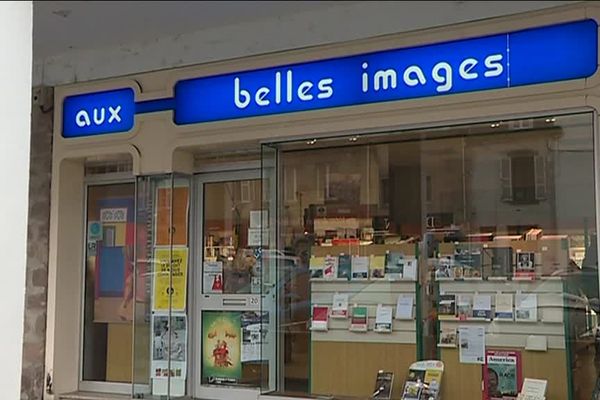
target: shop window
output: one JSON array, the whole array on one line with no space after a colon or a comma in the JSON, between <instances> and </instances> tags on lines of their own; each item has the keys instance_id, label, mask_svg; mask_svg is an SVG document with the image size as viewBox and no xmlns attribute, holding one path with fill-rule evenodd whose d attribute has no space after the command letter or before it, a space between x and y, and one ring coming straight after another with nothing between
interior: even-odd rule
<instances>
[{"instance_id":1,"label":"shop window","mask_svg":"<svg viewBox=\"0 0 600 400\"><path fill-rule=\"evenodd\" d=\"M142 292L133 286L134 223L134 195L135 191L133 183L89 186L87 192L87 224L85 285L82 377L84 381L128 383L132 382L132 323L135 298Z\"/></svg>"},{"instance_id":2,"label":"shop window","mask_svg":"<svg viewBox=\"0 0 600 400\"><path fill-rule=\"evenodd\" d=\"M288 192L296 176L313 176L314 165L325 165L324 197L319 197L319 179L308 179L296 188L297 197L286 196L282 205L274 195L269 198L272 212L278 215L276 237L277 250L302 254L295 278L289 282L286 268L277 269L278 313L276 343L263 344L280 350L276 383L262 390L269 393L347 398L449 399L516 398L525 378L545 379L547 399L591 399L598 375L596 339L598 286L593 116L587 113L486 124L482 123L418 131L392 132L349 138L266 145L263 154L277 152L281 173L278 179L267 173L262 187L271 187L274 181Z\"/></svg>"}]
</instances>

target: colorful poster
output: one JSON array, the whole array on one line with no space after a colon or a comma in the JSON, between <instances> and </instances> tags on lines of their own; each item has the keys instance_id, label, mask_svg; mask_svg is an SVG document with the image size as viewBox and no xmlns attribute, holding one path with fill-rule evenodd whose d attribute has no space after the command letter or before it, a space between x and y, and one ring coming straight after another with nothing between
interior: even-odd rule
<instances>
[{"instance_id":1,"label":"colorful poster","mask_svg":"<svg viewBox=\"0 0 600 400\"><path fill-rule=\"evenodd\" d=\"M168 378L185 379L187 374L187 323L185 314L172 314L169 324L169 315L152 315L153 336L152 345L152 364L151 373L153 379ZM170 360L170 372L169 369L169 358Z\"/></svg>"},{"instance_id":2,"label":"colorful poster","mask_svg":"<svg viewBox=\"0 0 600 400\"><path fill-rule=\"evenodd\" d=\"M188 256L188 248L160 248L155 250L154 296L153 297L153 311L167 311L169 308L169 300L171 297L171 309L174 311L184 311L186 304L187 274Z\"/></svg>"},{"instance_id":3,"label":"colorful poster","mask_svg":"<svg viewBox=\"0 0 600 400\"><path fill-rule=\"evenodd\" d=\"M166 246L171 245L171 240L170 233L172 233L172 245L188 246L188 221L189 191L188 187L175 187L171 192L171 188L159 188L157 191L156 210L157 214L156 219L156 246Z\"/></svg>"},{"instance_id":4,"label":"colorful poster","mask_svg":"<svg viewBox=\"0 0 600 400\"><path fill-rule=\"evenodd\" d=\"M484 400L499 400L516 399L520 388L522 384L522 379L521 356L520 352L513 351L491 350L486 350L486 363L483 368L484 388Z\"/></svg>"},{"instance_id":5,"label":"colorful poster","mask_svg":"<svg viewBox=\"0 0 600 400\"><path fill-rule=\"evenodd\" d=\"M242 335L241 320L242 312L203 311L202 316L202 381L211 384L226 384L237 383L241 378L242 371L241 364L241 339Z\"/></svg>"}]
</instances>

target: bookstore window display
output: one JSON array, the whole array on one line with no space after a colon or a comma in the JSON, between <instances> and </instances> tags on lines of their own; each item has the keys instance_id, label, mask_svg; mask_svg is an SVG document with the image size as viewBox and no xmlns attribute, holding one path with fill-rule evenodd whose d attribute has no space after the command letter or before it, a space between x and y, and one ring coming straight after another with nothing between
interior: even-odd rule
<instances>
[{"instance_id":1,"label":"bookstore window display","mask_svg":"<svg viewBox=\"0 0 600 400\"><path fill-rule=\"evenodd\" d=\"M278 304L282 311L278 337L284 350L281 393L386 398L381 393L389 393L392 398L420 399L441 394L445 398L526 398L523 389L545 379L544 396L550 399L590 399L598 373L594 365L598 289L593 124L590 112L428 129L263 145L263 164L277 162L278 173L263 176L263 185L270 190L277 175L278 197L270 197L279 222L277 234L279 249L303 255L290 283L279 286L280 298L292 304ZM432 364L410 365L419 360L431 360ZM372 388L376 378L387 383Z\"/></svg>"}]
</instances>

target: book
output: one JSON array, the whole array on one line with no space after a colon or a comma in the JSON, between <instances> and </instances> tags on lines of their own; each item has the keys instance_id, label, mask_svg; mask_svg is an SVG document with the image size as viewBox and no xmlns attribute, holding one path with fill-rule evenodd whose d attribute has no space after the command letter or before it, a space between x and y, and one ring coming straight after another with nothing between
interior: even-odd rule
<instances>
[{"instance_id":1,"label":"book","mask_svg":"<svg viewBox=\"0 0 600 400\"><path fill-rule=\"evenodd\" d=\"M339 257L327 256L324 259L324 264L323 277L327 279L332 279L337 277L337 271L339 259L337 258Z\"/></svg>"},{"instance_id":2,"label":"book","mask_svg":"<svg viewBox=\"0 0 600 400\"><path fill-rule=\"evenodd\" d=\"M469 294L460 294L457 296L456 307L456 313L459 320L467 320L471 318L473 314L473 296Z\"/></svg>"},{"instance_id":3,"label":"book","mask_svg":"<svg viewBox=\"0 0 600 400\"><path fill-rule=\"evenodd\" d=\"M535 252L516 252L516 263L514 277L516 278L520 278L535 279Z\"/></svg>"},{"instance_id":4,"label":"book","mask_svg":"<svg viewBox=\"0 0 600 400\"><path fill-rule=\"evenodd\" d=\"M537 322L537 294L533 293L521 294L523 293L517 293L515 296L515 320L522 322Z\"/></svg>"},{"instance_id":5,"label":"book","mask_svg":"<svg viewBox=\"0 0 600 400\"><path fill-rule=\"evenodd\" d=\"M406 381L403 389L402 400L417 400L421 399L421 396L424 386L422 382Z\"/></svg>"},{"instance_id":6,"label":"book","mask_svg":"<svg viewBox=\"0 0 600 400\"><path fill-rule=\"evenodd\" d=\"M547 388L547 380L537 379L525 378L519 395L519 399L530 400L544 400Z\"/></svg>"},{"instance_id":7,"label":"book","mask_svg":"<svg viewBox=\"0 0 600 400\"><path fill-rule=\"evenodd\" d=\"M349 330L357 332L366 332L368 329L368 308L365 306L356 306L356 305L352 307L351 314L350 325Z\"/></svg>"},{"instance_id":8,"label":"book","mask_svg":"<svg viewBox=\"0 0 600 400\"><path fill-rule=\"evenodd\" d=\"M375 387L371 398L378 400L387 400L391 399L393 385L394 373L392 372L387 372L380 370L377 374L376 378Z\"/></svg>"},{"instance_id":9,"label":"book","mask_svg":"<svg viewBox=\"0 0 600 400\"><path fill-rule=\"evenodd\" d=\"M439 347L456 347L457 343L457 332L455 328L450 328L444 327L440 329L440 334L438 343Z\"/></svg>"},{"instance_id":10,"label":"book","mask_svg":"<svg viewBox=\"0 0 600 400\"><path fill-rule=\"evenodd\" d=\"M374 280L381 279L385 279L385 256L371 255L369 261L370 274L370 278Z\"/></svg>"},{"instance_id":11,"label":"book","mask_svg":"<svg viewBox=\"0 0 600 400\"><path fill-rule=\"evenodd\" d=\"M204 292L205 294L214 293L223 293L224 282L223 281L223 263L220 261L205 261L203 264L203 280Z\"/></svg>"},{"instance_id":12,"label":"book","mask_svg":"<svg viewBox=\"0 0 600 400\"><path fill-rule=\"evenodd\" d=\"M462 278L474 278L481 279L483 276L482 244L466 243L460 243L455 246L454 262L462 268Z\"/></svg>"},{"instance_id":13,"label":"book","mask_svg":"<svg viewBox=\"0 0 600 400\"><path fill-rule=\"evenodd\" d=\"M492 319L491 300L491 295L481 295L477 294L473 296L473 308L472 317L475 318Z\"/></svg>"},{"instance_id":14,"label":"book","mask_svg":"<svg viewBox=\"0 0 600 400\"><path fill-rule=\"evenodd\" d=\"M333 297L333 303L331 313L332 318L348 318L348 294L335 294Z\"/></svg>"},{"instance_id":15,"label":"book","mask_svg":"<svg viewBox=\"0 0 600 400\"><path fill-rule=\"evenodd\" d=\"M438 315L440 319L456 319L456 295L452 294L443 294L439 296Z\"/></svg>"},{"instance_id":16,"label":"book","mask_svg":"<svg viewBox=\"0 0 600 400\"><path fill-rule=\"evenodd\" d=\"M435 276L436 280L453 279L455 278L454 271L454 260L453 256L443 256L435 260L436 261L434 265L435 271Z\"/></svg>"},{"instance_id":17,"label":"book","mask_svg":"<svg viewBox=\"0 0 600 400\"><path fill-rule=\"evenodd\" d=\"M443 362L436 360L428 360L426 361L419 361L410 365L408 375L404 385L401 400L439 400L442 379L444 368Z\"/></svg>"},{"instance_id":18,"label":"book","mask_svg":"<svg viewBox=\"0 0 600 400\"><path fill-rule=\"evenodd\" d=\"M390 333L392 330L392 318L393 312L392 307L379 304L376 310L376 317L374 331L380 333Z\"/></svg>"},{"instance_id":19,"label":"book","mask_svg":"<svg viewBox=\"0 0 600 400\"><path fill-rule=\"evenodd\" d=\"M495 247L490 249L491 251L491 265L490 278L503 278L505 279L513 275L513 251L511 247Z\"/></svg>"},{"instance_id":20,"label":"book","mask_svg":"<svg viewBox=\"0 0 600 400\"><path fill-rule=\"evenodd\" d=\"M509 293L497 293L495 299L495 307L494 320L507 320L512 321L514 320L513 301L513 295Z\"/></svg>"},{"instance_id":21,"label":"book","mask_svg":"<svg viewBox=\"0 0 600 400\"><path fill-rule=\"evenodd\" d=\"M319 257L311 256L309 260L309 270L311 279L324 279L325 257Z\"/></svg>"},{"instance_id":22,"label":"book","mask_svg":"<svg viewBox=\"0 0 600 400\"><path fill-rule=\"evenodd\" d=\"M484 395L484 399L489 400L515 399L522 384L522 376L521 353L517 351L510 350L486 350L486 360L483 371Z\"/></svg>"},{"instance_id":23,"label":"book","mask_svg":"<svg viewBox=\"0 0 600 400\"><path fill-rule=\"evenodd\" d=\"M347 254L340 254L338 258L337 279L350 280L352 272L352 264L351 255Z\"/></svg>"},{"instance_id":24,"label":"book","mask_svg":"<svg viewBox=\"0 0 600 400\"><path fill-rule=\"evenodd\" d=\"M369 257L363 256L353 256L351 260L352 280L364 280L368 279L369 275Z\"/></svg>"},{"instance_id":25,"label":"book","mask_svg":"<svg viewBox=\"0 0 600 400\"><path fill-rule=\"evenodd\" d=\"M385 265L384 270L386 279L391 280L398 280L402 279L404 271L404 257L403 253L394 251L386 251L385 261Z\"/></svg>"},{"instance_id":26,"label":"book","mask_svg":"<svg viewBox=\"0 0 600 400\"><path fill-rule=\"evenodd\" d=\"M413 314L414 296L411 294L402 294L398 296L396 310L395 319L413 319Z\"/></svg>"},{"instance_id":27,"label":"book","mask_svg":"<svg viewBox=\"0 0 600 400\"><path fill-rule=\"evenodd\" d=\"M321 306L313 305L312 309L311 330L318 331L327 331L328 329L329 307L325 306Z\"/></svg>"},{"instance_id":28,"label":"book","mask_svg":"<svg viewBox=\"0 0 600 400\"><path fill-rule=\"evenodd\" d=\"M416 258L411 256L412 257L407 257L402 260L403 264L403 274L402 278L405 280L417 281L417 260Z\"/></svg>"}]
</instances>

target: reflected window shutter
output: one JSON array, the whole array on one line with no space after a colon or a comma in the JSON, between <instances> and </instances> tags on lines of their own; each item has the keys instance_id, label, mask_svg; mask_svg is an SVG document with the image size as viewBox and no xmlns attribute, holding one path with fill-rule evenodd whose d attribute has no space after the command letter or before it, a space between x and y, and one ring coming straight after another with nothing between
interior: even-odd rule
<instances>
[{"instance_id":1,"label":"reflected window shutter","mask_svg":"<svg viewBox=\"0 0 600 400\"><path fill-rule=\"evenodd\" d=\"M513 201L512 184L511 164L511 160L508 156L501 159L501 171L500 175L501 185L501 201Z\"/></svg>"},{"instance_id":2,"label":"reflected window shutter","mask_svg":"<svg viewBox=\"0 0 600 400\"><path fill-rule=\"evenodd\" d=\"M534 157L535 179L535 192L536 200L542 200L546 199L547 195L547 185L546 162L546 157L537 155Z\"/></svg>"}]
</instances>

